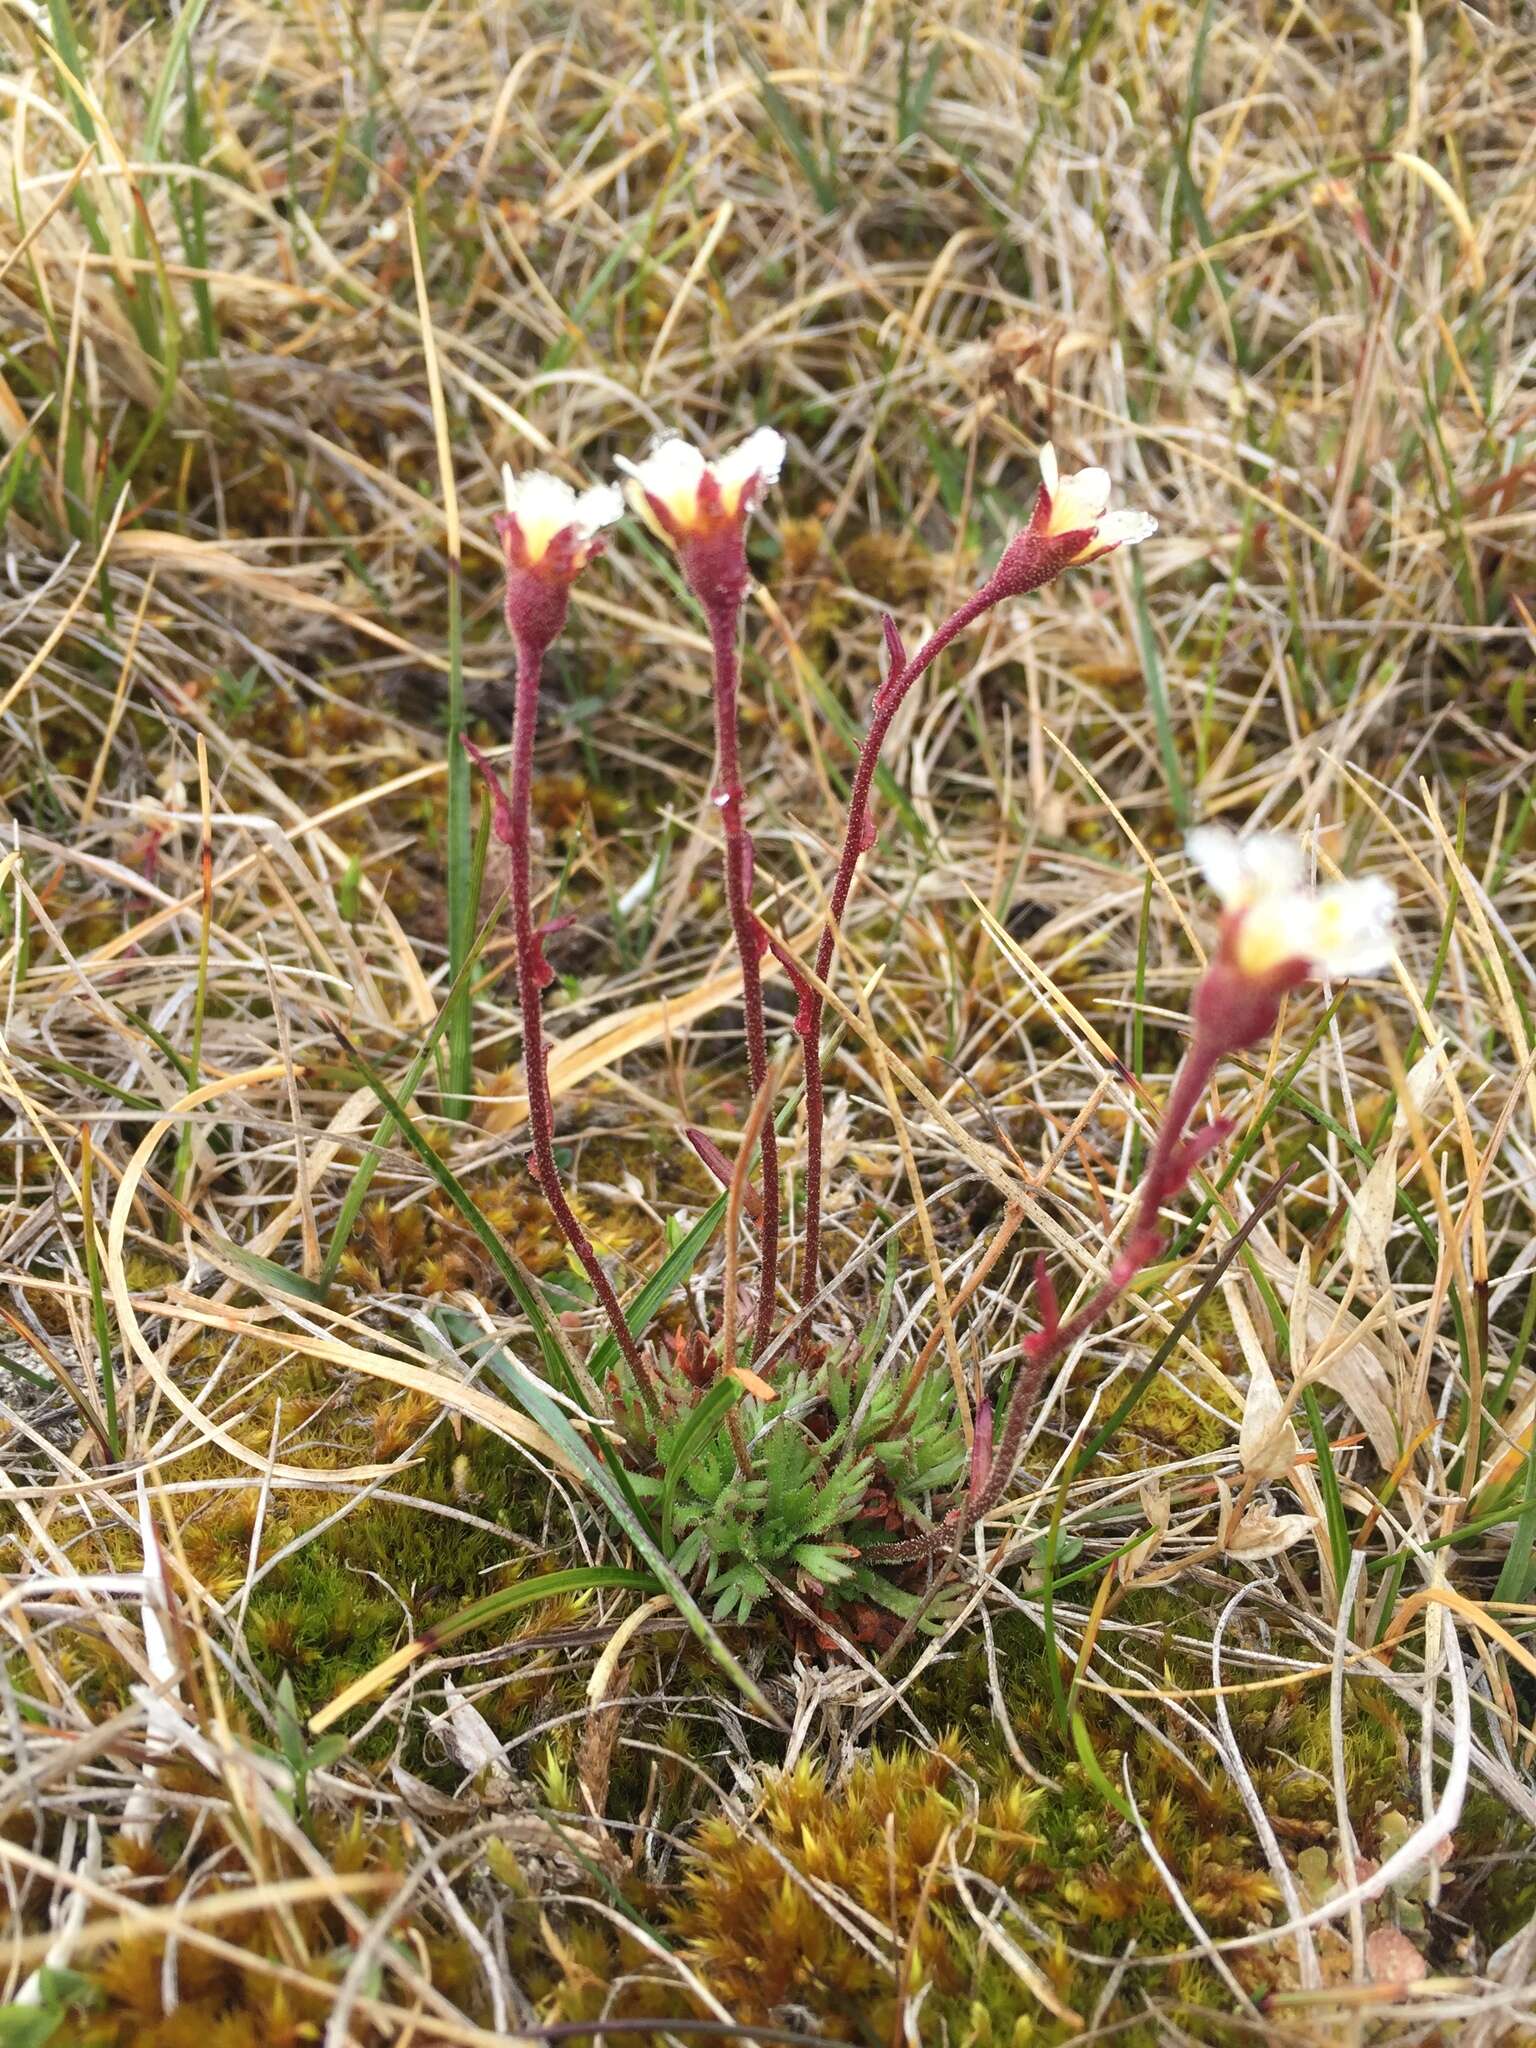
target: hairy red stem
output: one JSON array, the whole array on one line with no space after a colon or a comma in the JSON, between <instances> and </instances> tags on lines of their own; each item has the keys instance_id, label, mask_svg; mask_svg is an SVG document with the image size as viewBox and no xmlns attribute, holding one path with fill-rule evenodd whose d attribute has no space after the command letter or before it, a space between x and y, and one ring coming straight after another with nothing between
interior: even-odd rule
<instances>
[{"instance_id":1,"label":"hairy red stem","mask_svg":"<svg viewBox=\"0 0 1536 2048\"><path fill-rule=\"evenodd\" d=\"M1177 1073L1144 1173L1133 1224L1105 1282L1078 1313L1063 1324L1054 1320L1054 1293L1050 1293L1046 1328L1025 1342L1025 1363L1011 1398L1007 1420L986 1476L976 1475L969 1495L932 1531L880 1552L880 1562L915 1561L949 1549L992 1510L1010 1483L1044 1375L1048 1368L1104 1317L1140 1271L1154 1260L1165 1242L1159 1213L1164 1203L1184 1189L1190 1170L1186 1131L1222 1055L1223 1047L1198 1027Z\"/></svg>"},{"instance_id":2,"label":"hairy red stem","mask_svg":"<svg viewBox=\"0 0 1536 2048\"><path fill-rule=\"evenodd\" d=\"M705 602L714 659L714 692L717 750L715 799L724 831L724 877L728 908L741 969L744 1030L750 1087L754 1100L763 1089L768 1071L766 1027L761 975L764 936L752 911L753 841L744 821L738 733L739 662L737 635L740 601L725 594ZM762 1190L760 1223L761 1273L753 1337L753 1361L763 1358L769 1342L776 1298L780 1197L777 1143L771 1106L761 1125Z\"/></svg>"},{"instance_id":3,"label":"hairy red stem","mask_svg":"<svg viewBox=\"0 0 1536 2048\"><path fill-rule=\"evenodd\" d=\"M870 723L857 763L843 844L815 962L816 980L826 985L833 962L836 940L861 855L874 842L869 802L880 754L891 725L910 687L961 632L1012 591L993 578L955 611L907 663L896 665L892 638L893 667L875 696ZM824 1089L821 1044L825 1005L820 989L812 986L804 998L805 1016L802 1030L807 1141L805 1238L798 1296L803 1309L809 1305L818 1287L823 1167ZM808 1322L802 1340L809 1337Z\"/></svg>"},{"instance_id":4,"label":"hairy red stem","mask_svg":"<svg viewBox=\"0 0 1536 2048\"><path fill-rule=\"evenodd\" d=\"M543 647L518 636L513 757L507 815L497 831L509 851L511 897L516 947L516 966L523 1039L522 1054L535 1178L562 1232L588 1276L618 1344L649 1407L655 1412L660 1405L654 1380L624 1316L618 1297L567 1197L554 1154L552 1101L547 1072L548 1052L542 1025L542 990L548 975L532 907L530 814L533 752L543 654Z\"/></svg>"}]
</instances>

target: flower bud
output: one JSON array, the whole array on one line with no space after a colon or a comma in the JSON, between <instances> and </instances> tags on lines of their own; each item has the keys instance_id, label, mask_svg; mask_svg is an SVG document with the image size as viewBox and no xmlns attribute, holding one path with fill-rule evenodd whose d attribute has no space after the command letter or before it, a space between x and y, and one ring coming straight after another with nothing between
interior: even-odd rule
<instances>
[{"instance_id":1,"label":"flower bud","mask_svg":"<svg viewBox=\"0 0 1536 2048\"><path fill-rule=\"evenodd\" d=\"M1140 543L1156 531L1157 521L1144 511L1128 508L1108 510L1112 484L1107 470L1093 466L1062 478L1053 446L1047 442L1040 451L1041 483L1028 525L1006 548L994 577L1004 596L1020 596L1054 579L1069 567L1086 565L1117 548Z\"/></svg>"},{"instance_id":2,"label":"flower bud","mask_svg":"<svg viewBox=\"0 0 1536 2048\"><path fill-rule=\"evenodd\" d=\"M576 493L564 480L539 470L516 475L503 465L505 508L494 520L503 545L506 568L505 612L509 630L518 642L541 656L565 624L571 584L605 544L601 533L624 515L622 493L611 484Z\"/></svg>"},{"instance_id":3,"label":"flower bud","mask_svg":"<svg viewBox=\"0 0 1536 2048\"><path fill-rule=\"evenodd\" d=\"M619 457L618 465L630 478L658 526L675 546L688 583L705 609L739 606L749 581L744 532L749 515L768 487L777 481L786 454L785 438L772 428L760 428L717 461L708 461L696 446L676 434L662 437L638 464Z\"/></svg>"}]
</instances>

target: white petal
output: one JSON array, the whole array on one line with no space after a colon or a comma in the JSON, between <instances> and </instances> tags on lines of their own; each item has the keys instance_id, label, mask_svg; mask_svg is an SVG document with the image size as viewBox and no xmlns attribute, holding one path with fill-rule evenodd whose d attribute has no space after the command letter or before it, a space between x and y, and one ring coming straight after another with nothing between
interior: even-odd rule
<instances>
[{"instance_id":1,"label":"white petal","mask_svg":"<svg viewBox=\"0 0 1536 2048\"><path fill-rule=\"evenodd\" d=\"M1060 487L1059 468L1053 444L1049 441L1041 447L1038 457L1042 483L1049 496L1054 500Z\"/></svg>"},{"instance_id":2,"label":"white petal","mask_svg":"<svg viewBox=\"0 0 1536 2048\"><path fill-rule=\"evenodd\" d=\"M1311 959L1316 974L1325 978L1376 973L1389 964L1393 956L1392 928L1397 898L1391 883L1379 876L1329 885L1319 892L1314 904Z\"/></svg>"},{"instance_id":3,"label":"white petal","mask_svg":"<svg viewBox=\"0 0 1536 2048\"><path fill-rule=\"evenodd\" d=\"M1157 520L1145 511L1131 508L1121 508L1106 514L1097 527L1093 548L1096 555L1117 547L1136 545L1152 536L1157 530Z\"/></svg>"},{"instance_id":4,"label":"white petal","mask_svg":"<svg viewBox=\"0 0 1536 2048\"><path fill-rule=\"evenodd\" d=\"M589 540L602 530L617 523L624 515L625 503L622 491L615 485L593 486L580 494L575 503L575 522L582 540Z\"/></svg>"},{"instance_id":5,"label":"white petal","mask_svg":"<svg viewBox=\"0 0 1536 2048\"><path fill-rule=\"evenodd\" d=\"M744 489L755 482L765 489L777 482L787 453L787 445L783 435L771 428L764 427L756 430L734 449L719 459L712 467L726 510L734 511Z\"/></svg>"},{"instance_id":6,"label":"white petal","mask_svg":"<svg viewBox=\"0 0 1536 2048\"><path fill-rule=\"evenodd\" d=\"M1239 908L1267 897L1295 894L1302 886L1306 875L1300 845L1291 835L1279 832L1256 832L1240 836L1224 826L1206 826L1190 832L1185 847L1227 909Z\"/></svg>"},{"instance_id":7,"label":"white petal","mask_svg":"<svg viewBox=\"0 0 1536 2048\"><path fill-rule=\"evenodd\" d=\"M1306 878L1306 868L1300 844L1291 834L1275 831L1261 831L1245 835L1237 842L1247 895L1250 899L1293 893L1301 888Z\"/></svg>"},{"instance_id":8,"label":"white petal","mask_svg":"<svg viewBox=\"0 0 1536 2048\"><path fill-rule=\"evenodd\" d=\"M557 510L564 513L568 520L574 509L575 493L568 483L548 472L536 470L515 474L509 464L504 464L502 472L506 510L521 517L525 506L532 516L539 516L546 508L552 513Z\"/></svg>"},{"instance_id":9,"label":"white petal","mask_svg":"<svg viewBox=\"0 0 1536 2048\"><path fill-rule=\"evenodd\" d=\"M1236 962L1245 974L1262 975L1289 963L1304 962L1315 977L1327 979L1378 972L1393 958L1392 926L1397 897L1391 884L1380 876L1336 883L1318 889L1308 888L1301 846L1293 836L1279 832L1257 832L1240 837L1222 826L1206 826L1189 833L1185 847L1229 912L1241 912L1233 940Z\"/></svg>"},{"instance_id":10,"label":"white petal","mask_svg":"<svg viewBox=\"0 0 1536 2048\"><path fill-rule=\"evenodd\" d=\"M1106 513L1113 485L1108 471L1099 467L1090 467L1060 480L1059 491L1053 493L1048 533L1055 534L1097 527Z\"/></svg>"},{"instance_id":11,"label":"white petal","mask_svg":"<svg viewBox=\"0 0 1536 2048\"><path fill-rule=\"evenodd\" d=\"M1231 907L1243 899L1246 885L1240 841L1235 833L1225 826L1214 825L1195 828L1186 836L1186 850L1224 906Z\"/></svg>"}]
</instances>

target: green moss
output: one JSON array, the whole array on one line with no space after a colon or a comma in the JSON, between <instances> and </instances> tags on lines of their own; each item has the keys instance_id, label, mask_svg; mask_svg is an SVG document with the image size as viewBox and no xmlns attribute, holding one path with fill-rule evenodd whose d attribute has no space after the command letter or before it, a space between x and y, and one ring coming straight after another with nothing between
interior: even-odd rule
<instances>
[{"instance_id":1,"label":"green moss","mask_svg":"<svg viewBox=\"0 0 1536 2048\"><path fill-rule=\"evenodd\" d=\"M548 1504L548 1487L519 1454L488 1433L470 1426L458 1438L445 1425L434 1432L398 1486L418 1499L469 1512L508 1531L507 1537L393 1498L393 1488L383 1489L266 1576L252 1595L247 1622L248 1642L269 1681L289 1672L300 1709L310 1713L393 1651L404 1637L445 1619L526 1569L526 1551L510 1539L538 1531ZM520 1727L529 1704L528 1689L513 1684L497 1688L484 1702L485 1715L503 1736ZM518 1622L462 1639L456 1647L467 1653L560 1623L547 1605ZM297 1533L293 1515L263 1543L273 1552ZM410 1751L422 1768L419 1725ZM320 1497L301 1513L312 1522ZM569 1681L573 1702L580 1685Z\"/></svg>"},{"instance_id":2,"label":"green moss","mask_svg":"<svg viewBox=\"0 0 1536 2048\"><path fill-rule=\"evenodd\" d=\"M1165 1367L1152 1382L1126 1423L1117 1442L1105 1450L1106 1469L1127 1469L1146 1464L1146 1446L1149 1442L1180 1460L1203 1457L1233 1444L1240 1405L1208 1374L1182 1360Z\"/></svg>"}]
</instances>

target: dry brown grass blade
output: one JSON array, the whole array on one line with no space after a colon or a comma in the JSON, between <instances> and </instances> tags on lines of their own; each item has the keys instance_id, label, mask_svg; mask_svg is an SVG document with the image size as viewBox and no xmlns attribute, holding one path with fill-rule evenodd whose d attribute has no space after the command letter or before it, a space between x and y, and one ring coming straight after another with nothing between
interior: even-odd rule
<instances>
[{"instance_id":1,"label":"dry brown grass blade","mask_svg":"<svg viewBox=\"0 0 1536 2048\"><path fill-rule=\"evenodd\" d=\"M722 971L680 995L648 1000L607 1016L601 1016L553 1044L549 1062L549 1085L556 1096L576 1091L582 1083L633 1054L657 1044L730 1001L740 990L740 968ZM499 1094L484 1118L487 1129L499 1133L517 1129L527 1116L525 1095ZM765 980L779 971L766 957L762 969Z\"/></svg>"},{"instance_id":2,"label":"dry brown grass blade","mask_svg":"<svg viewBox=\"0 0 1536 2048\"><path fill-rule=\"evenodd\" d=\"M166 1908L138 1907L123 1911L121 1896L77 1878L70 1880L67 1888L79 1887L99 1906L118 1909L86 1922L72 1935L71 1950L81 1957L131 1941L186 1932L193 1941L201 1931L222 1921L345 1897L366 1897L389 1893L399 1882L391 1872L330 1873L325 1879L288 1879L204 1896ZM10 1956L17 1968L45 1960L57 1946L57 1935L47 1933L18 1939L8 1947ZM41 1859L28 1860L26 1852L7 1844L0 1848L0 1860L53 1874Z\"/></svg>"},{"instance_id":3,"label":"dry brown grass blade","mask_svg":"<svg viewBox=\"0 0 1536 2048\"><path fill-rule=\"evenodd\" d=\"M555 1465L569 1482L585 1487L585 1475L548 1435L519 1411L477 1387L385 1350L369 1351L338 1337L325 1337L228 1309L213 1308L188 1295L171 1291L164 1299L163 1312L171 1321L222 1332L252 1344L279 1347L286 1353L361 1373L431 1398L447 1413L460 1415L536 1453L540 1459ZM383 1475L396 1467L355 1467L326 1476L341 1479ZM278 1477L296 1477L295 1471L262 1458L261 1469Z\"/></svg>"},{"instance_id":4,"label":"dry brown grass blade","mask_svg":"<svg viewBox=\"0 0 1536 2048\"><path fill-rule=\"evenodd\" d=\"M96 580L112 548L119 524L128 506L128 492L125 487L113 508L90 569L42 643L0 698L0 717L4 717L33 682L70 630L90 599L96 587Z\"/></svg>"},{"instance_id":5,"label":"dry brown grass blade","mask_svg":"<svg viewBox=\"0 0 1536 2048\"><path fill-rule=\"evenodd\" d=\"M127 1239L136 1195L153 1155L168 1134L199 1108L237 1094L282 1083L286 1070L281 1062L272 1062L209 1082L185 1095L152 1125L132 1155L122 1175L109 1218L104 1271L122 1339L152 1384L200 1440L216 1445L238 1463L254 1471L289 1479L306 1478L305 1468L274 1461L264 1453L246 1446L200 1409L179 1387L144 1333L127 1273ZM330 1476L365 1481L382 1475L391 1467L369 1465L341 1469Z\"/></svg>"},{"instance_id":6,"label":"dry brown grass blade","mask_svg":"<svg viewBox=\"0 0 1536 2048\"><path fill-rule=\"evenodd\" d=\"M331 621L440 672L447 673L447 659L424 650L366 614L300 586L284 576L250 563L224 546L171 532L141 531L114 537L110 532L99 554L104 557L110 546L114 560L123 565L147 564L165 571L235 589L275 607L308 613ZM3 711L25 677L0 702Z\"/></svg>"}]
</instances>

